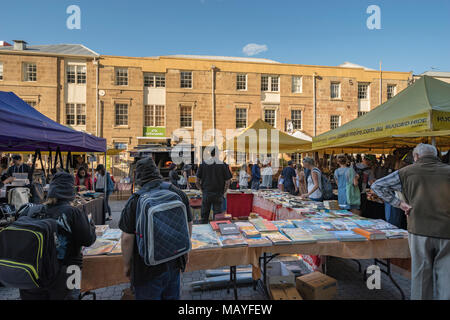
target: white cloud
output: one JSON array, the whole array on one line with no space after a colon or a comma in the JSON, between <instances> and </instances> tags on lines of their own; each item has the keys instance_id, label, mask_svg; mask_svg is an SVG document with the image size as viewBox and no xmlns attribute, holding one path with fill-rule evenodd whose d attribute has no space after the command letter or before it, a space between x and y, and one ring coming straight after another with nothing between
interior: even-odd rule
<instances>
[{"instance_id":1,"label":"white cloud","mask_svg":"<svg viewBox=\"0 0 450 320\"><path fill-rule=\"evenodd\" d=\"M248 56L253 56L259 54L268 50L268 49L267 45L263 44L262 45L260 44L250 43L243 47L243 53Z\"/></svg>"}]
</instances>

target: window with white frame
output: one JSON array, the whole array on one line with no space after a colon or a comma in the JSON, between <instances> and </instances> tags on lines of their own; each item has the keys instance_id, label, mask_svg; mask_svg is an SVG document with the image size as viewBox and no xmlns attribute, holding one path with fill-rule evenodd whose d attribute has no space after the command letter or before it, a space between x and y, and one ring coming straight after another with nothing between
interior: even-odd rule
<instances>
[{"instance_id":1,"label":"window with white frame","mask_svg":"<svg viewBox=\"0 0 450 320\"><path fill-rule=\"evenodd\" d=\"M361 100L368 100L369 96L368 92L369 90L369 84L367 83L358 83L358 99Z\"/></svg>"},{"instance_id":2,"label":"window with white frame","mask_svg":"<svg viewBox=\"0 0 450 320\"><path fill-rule=\"evenodd\" d=\"M66 123L67 125L76 126L85 126L86 124L86 108L85 104L81 104L70 103L66 104Z\"/></svg>"},{"instance_id":3,"label":"window with white frame","mask_svg":"<svg viewBox=\"0 0 450 320\"><path fill-rule=\"evenodd\" d=\"M368 113L368 111L358 111L358 112L357 116L360 117Z\"/></svg>"},{"instance_id":4,"label":"window with white frame","mask_svg":"<svg viewBox=\"0 0 450 320\"><path fill-rule=\"evenodd\" d=\"M128 124L128 104L120 103L116 103L115 106L115 126L127 126Z\"/></svg>"},{"instance_id":5,"label":"window with white frame","mask_svg":"<svg viewBox=\"0 0 450 320\"><path fill-rule=\"evenodd\" d=\"M269 75L262 75L261 78L261 91L266 92L279 92L279 76Z\"/></svg>"},{"instance_id":6,"label":"window with white frame","mask_svg":"<svg viewBox=\"0 0 450 320\"><path fill-rule=\"evenodd\" d=\"M0 81L3 80L3 64L4 63L0 62Z\"/></svg>"},{"instance_id":7,"label":"window with white frame","mask_svg":"<svg viewBox=\"0 0 450 320\"><path fill-rule=\"evenodd\" d=\"M192 106L188 105L181 105L180 108L180 127L191 128L193 123L193 110Z\"/></svg>"},{"instance_id":8,"label":"window with white frame","mask_svg":"<svg viewBox=\"0 0 450 320\"><path fill-rule=\"evenodd\" d=\"M264 109L264 121L271 125L271 126L276 127L276 109L272 108L268 108Z\"/></svg>"},{"instance_id":9,"label":"window with white frame","mask_svg":"<svg viewBox=\"0 0 450 320\"><path fill-rule=\"evenodd\" d=\"M338 82L331 82L330 91L331 99L339 99L341 97L340 88L340 83Z\"/></svg>"},{"instance_id":10,"label":"window with white frame","mask_svg":"<svg viewBox=\"0 0 450 320\"><path fill-rule=\"evenodd\" d=\"M247 75L245 74L237 74L236 77L236 89L239 90L247 90Z\"/></svg>"},{"instance_id":11,"label":"window with white frame","mask_svg":"<svg viewBox=\"0 0 450 320\"><path fill-rule=\"evenodd\" d=\"M85 84L86 82L86 66L84 65L67 65L66 70L66 79L67 83Z\"/></svg>"},{"instance_id":12,"label":"window with white frame","mask_svg":"<svg viewBox=\"0 0 450 320\"><path fill-rule=\"evenodd\" d=\"M190 71L182 71L180 74L180 87L183 88L192 88L192 72Z\"/></svg>"},{"instance_id":13,"label":"window with white frame","mask_svg":"<svg viewBox=\"0 0 450 320\"><path fill-rule=\"evenodd\" d=\"M302 128L302 110L296 109L292 109L291 112L291 120L293 125L293 129L296 130L301 130Z\"/></svg>"},{"instance_id":14,"label":"window with white frame","mask_svg":"<svg viewBox=\"0 0 450 320\"><path fill-rule=\"evenodd\" d=\"M165 86L165 74L159 74L145 73L144 76L144 86L147 87L160 88L164 88Z\"/></svg>"},{"instance_id":15,"label":"window with white frame","mask_svg":"<svg viewBox=\"0 0 450 320\"><path fill-rule=\"evenodd\" d=\"M24 63L23 67L24 69L24 74L23 72L24 77L24 81L34 82L37 81L37 65L34 63Z\"/></svg>"},{"instance_id":16,"label":"window with white frame","mask_svg":"<svg viewBox=\"0 0 450 320\"><path fill-rule=\"evenodd\" d=\"M295 154L291 154L291 160L296 164L300 164L301 162L301 154L297 153L293 153Z\"/></svg>"},{"instance_id":17,"label":"window with white frame","mask_svg":"<svg viewBox=\"0 0 450 320\"><path fill-rule=\"evenodd\" d=\"M335 129L339 127L340 127L341 123L341 116L339 115L331 115L330 120L330 129Z\"/></svg>"},{"instance_id":18,"label":"window with white frame","mask_svg":"<svg viewBox=\"0 0 450 320\"><path fill-rule=\"evenodd\" d=\"M387 85L387 99L390 99L396 95L396 85Z\"/></svg>"},{"instance_id":19,"label":"window with white frame","mask_svg":"<svg viewBox=\"0 0 450 320\"><path fill-rule=\"evenodd\" d=\"M116 68L115 71L115 84L118 86L127 86L128 84L128 69L126 68Z\"/></svg>"},{"instance_id":20,"label":"window with white frame","mask_svg":"<svg viewBox=\"0 0 450 320\"><path fill-rule=\"evenodd\" d=\"M165 125L165 106L163 105L145 105L144 108L144 126L149 127L164 127Z\"/></svg>"},{"instance_id":21,"label":"window with white frame","mask_svg":"<svg viewBox=\"0 0 450 320\"><path fill-rule=\"evenodd\" d=\"M236 108L236 129L246 128L247 126L247 108Z\"/></svg>"},{"instance_id":22,"label":"window with white frame","mask_svg":"<svg viewBox=\"0 0 450 320\"><path fill-rule=\"evenodd\" d=\"M302 91L302 77L300 76L292 76L292 93L301 93Z\"/></svg>"}]
</instances>

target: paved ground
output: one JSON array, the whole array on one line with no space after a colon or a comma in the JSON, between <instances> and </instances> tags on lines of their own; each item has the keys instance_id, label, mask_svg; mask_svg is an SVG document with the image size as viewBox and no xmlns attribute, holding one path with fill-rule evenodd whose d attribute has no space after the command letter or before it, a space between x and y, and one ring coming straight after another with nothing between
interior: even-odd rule
<instances>
[{"instance_id":1,"label":"paved ground","mask_svg":"<svg viewBox=\"0 0 450 320\"><path fill-rule=\"evenodd\" d=\"M356 261L330 257L328 264L328 274L338 280L338 294L337 299L357 300L364 299L371 299L391 300L400 299L400 294L398 290L386 275L382 274L381 279L381 290L368 290L366 284L362 279L362 274L358 272L358 266ZM188 300L231 300L234 298L232 289L228 294L226 289L200 290L194 290L191 286L192 283L206 278L206 271L197 271L184 274L182 280L182 287L181 298ZM122 295L122 291L130 285L120 285L101 289L95 291L99 300L119 300ZM249 285L239 286L238 293L240 300L257 300L266 299L262 289L258 287L256 291ZM111 227L117 227L118 221L120 217L120 212L126 201L115 201L110 203L113 213L113 221L109 222ZM0 288L0 300L15 300L19 299L18 290L14 289ZM405 278L398 274L394 273L393 276L408 298L410 290L410 280ZM287 264L296 264L300 269L302 273L306 273L307 270L301 261L294 261ZM361 265L365 268L373 263L373 261L365 260L360 260ZM85 299L91 299L90 296Z\"/></svg>"}]
</instances>

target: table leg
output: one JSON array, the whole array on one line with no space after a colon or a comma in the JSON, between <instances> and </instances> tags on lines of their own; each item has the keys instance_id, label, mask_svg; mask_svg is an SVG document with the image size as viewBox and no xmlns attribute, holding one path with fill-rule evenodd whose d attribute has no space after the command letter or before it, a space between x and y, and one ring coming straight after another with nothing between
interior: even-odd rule
<instances>
[{"instance_id":1,"label":"table leg","mask_svg":"<svg viewBox=\"0 0 450 320\"><path fill-rule=\"evenodd\" d=\"M233 266L230 271L233 275L234 292L235 301L236 300L238 300L237 282L237 266Z\"/></svg>"},{"instance_id":2,"label":"table leg","mask_svg":"<svg viewBox=\"0 0 450 320\"><path fill-rule=\"evenodd\" d=\"M380 271L387 275L396 288L399 290L401 295L401 299L405 301L406 297L402 289L397 283L393 277L392 275L391 268L391 263L390 259L386 259L386 262L376 259L374 259L374 264L377 265L379 264L387 268L385 270L381 268L380 267Z\"/></svg>"}]
</instances>

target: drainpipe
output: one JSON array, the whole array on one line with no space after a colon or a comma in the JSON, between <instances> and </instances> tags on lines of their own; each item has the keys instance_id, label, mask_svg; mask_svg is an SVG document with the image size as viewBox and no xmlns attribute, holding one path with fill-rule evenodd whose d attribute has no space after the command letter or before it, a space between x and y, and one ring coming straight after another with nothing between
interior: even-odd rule
<instances>
[{"instance_id":1,"label":"drainpipe","mask_svg":"<svg viewBox=\"0 0 450 320\"><path fill-rule=\"evenodd\" d=\"M211 67L211 77L212 75L211 82L211 86L212 90L211 95L212 99L211 104L212 102L212 126L214 131L213 134L214 147L216 144L216 114L215 95L215 68L216 68L213 64Z\"/></svg>"},{"instance_id":2,"label":"drainpipe","mask_svg":"<svg viewBox=\"0 0 450 320\"><path fill-rule=\"evenodd\" d=\"M99 95L98 91L99 81L99 62L96 57L95 59L94 57L94 65L96 65L96 127L96 136L99 136L99 118L98 120L99 114Z\"/></svg>"},{"instance_id":3,"label":"drainpipe","mask_svg":"<svg viewBox=\"0 0 450 320\"><path fill-rule=\"evenodd\" d=\"M316 136L316 111L317 113L316 106L316 73L314 73L313 76L313 135Z\"/></svg>"}]
</instances>

